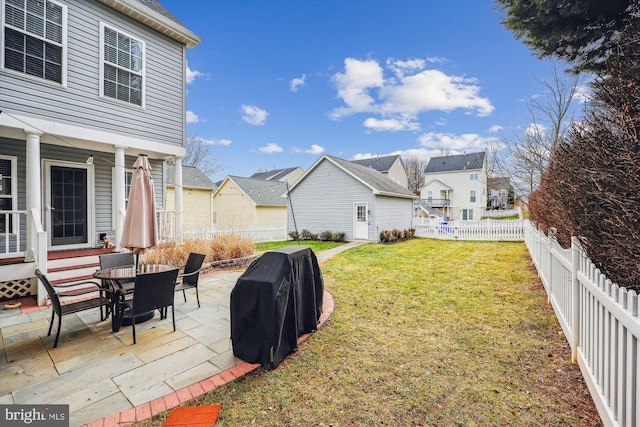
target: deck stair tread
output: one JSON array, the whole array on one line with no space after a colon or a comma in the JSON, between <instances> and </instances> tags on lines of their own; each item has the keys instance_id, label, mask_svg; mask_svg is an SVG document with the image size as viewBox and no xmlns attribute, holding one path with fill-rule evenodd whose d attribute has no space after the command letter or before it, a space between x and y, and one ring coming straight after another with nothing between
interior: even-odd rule
<instances>
[{"instance_id":1,"label":"deck stair tread","mask_svg":"<svg viewBox=\"0 0 640 427\"><path fill-rule=\"evenodd\" d=\"M63 259L70 258L75 258L81 256L89 256L105 254L114 252L114 248L95 248L91 249L69 250L63 251L49 252L47 258L49 260Z\"/></svg>"},{"instance_id":2,"label":"deck stair tread","mask_svg":"<svg viewBox=\"0 0 640 427\"><path fill-rule=\"evenodd\" d=\"M95 266L96 270L98 270L100 265L98 261L98 263L94 262L91 263L79 264L67 266L58 267L54 268L48 268L49 273L53 272L66 271L81 269L86 268L94 268Z\"/></svg>"},{"instance_id":3,"label":"deck stair tread","mask_svg":"<svg viewBox=\"0 0 640 427\"><path fill-rule=\"evenodd\" d=\"M74 282L89 281L94 281L97 285L98 283L97 279L94 279L92 275L86 275L84 276L68 277L63 279L53 280L50 281L53 286L55 286L63 284L73 284Z\"/></svg>"}]
</instances>

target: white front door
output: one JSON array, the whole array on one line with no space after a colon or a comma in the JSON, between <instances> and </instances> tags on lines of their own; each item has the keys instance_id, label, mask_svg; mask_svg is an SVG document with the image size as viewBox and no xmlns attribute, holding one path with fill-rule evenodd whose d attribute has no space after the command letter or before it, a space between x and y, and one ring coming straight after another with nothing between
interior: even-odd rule
<instances>
[{"instance_id":1,"label":"white front door","mask_svg":"<svg viewBox=\"0 0 640 427\"><path fill-rule=\"evenodd\" d=\"M368 227L369 223L368 218L368 206L365 202L361 204L355 204L354 213L354 218L355 222L354 229L354 239L368 240Z\"/></svg>"},{"instance_id":2,"label":"white front door","mask_svg":"<svg viewBox=\"0 0 640 427\"><path fill-rule=\"evenodd\" d=\"M43 167L45 198L44 202L45 214L45 225L49 239L49 248L66 249L92 247L94 243L93 239L95 227L93 223L94 213L94 180L93 167L87 164L48 160L44 160Z\"/></svg>"}]
</instances>

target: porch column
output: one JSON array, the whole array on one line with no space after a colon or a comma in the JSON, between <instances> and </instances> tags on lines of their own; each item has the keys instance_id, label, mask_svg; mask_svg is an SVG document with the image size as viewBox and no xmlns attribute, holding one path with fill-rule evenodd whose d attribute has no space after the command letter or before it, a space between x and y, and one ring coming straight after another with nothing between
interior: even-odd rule
<instances>
[{"instance_id":1,"label":"porch column","mask_svg":"<svg viewBox=\"0 0 640 427\"><path fill-rule=\"evenodd\" d=\"M175 167L174 169L175 173L174 179L175 207L174 206L176 218L175 221L176 239L179 243L183 243L183 191L182 168L182 157L175 157Z\"/></svg>"},{"instance_id":2,"label":"porch column","mask_svg":"<svg viewBox=\"0 0 640 427\"><path fill-rule=\"evenodd\" d=\"M39 228L44 230L40 217L33 217L33 209L39 214L42 212L41 200L42 200L41 175L40 138L43 132L29 130L25 130L26 138L26 169L28 172L26 175L26 199L27 221L27 247L25 253L25 261L34 261L39 249L43 249L46 253L47 248L38 248L38 242L37 231L35 221L39 222Z\"/></svg>"},{"instance_id":3,"label":"porch column","mask_svg":"<svg viewBox=\"0 0 640 427\"><path fill-rule=\"evenodd\" d=\"M115 211L114 215L115 223L115 242L114 244L117 251L121 249L120 243L123 227L123 218L122 213L126 208L125 181L125 147L114 145L115 152L114 188L116 190L112 196L114 199L114 207Z\"/></svg>"}]
</instances>

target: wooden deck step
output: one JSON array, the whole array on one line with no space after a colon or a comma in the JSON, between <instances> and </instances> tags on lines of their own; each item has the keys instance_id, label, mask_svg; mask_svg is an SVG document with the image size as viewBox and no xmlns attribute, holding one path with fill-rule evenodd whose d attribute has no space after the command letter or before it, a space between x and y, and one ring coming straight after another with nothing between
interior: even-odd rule
<instances>
[{"instance_id":1,"label":"wooden deck step","mask_svg":"<svg viewBox=\"0 0 640 427\"><path fill-rule=\"evenodd\" d=\"M56 280L50 280L51 284L54 286L62 284L73 284L74 282L89 281L93 281L97 283L98 283L98 279L94 279L92 275L85 275L83 276L67 277L67 278Z\"/></svg>"},{"instance_id":2,"label":"wooden deck step","mask_svg":"<svg viewBox=\"0 0 640 427\"><path fill-rule=\"evenodd\" d=\"M86 268L92 268L99 269L100 265L99 262L97 263L89 263L72 265L53 268L49 268L48 271L49 273L53 272L68 271Z\"/></svg>"},{"instance_id":3,"label":"wooden deck step","mask_svg":"<svg viewBox=\"0 0 640 427\"><path fill-rule=\"evenodd\" d=\"M114 248L94 248L92 249L87 249L67 250L63 251L49 252L47 258L49 260L72 258L80 257L97 255L106 254L114 252Z\"/></svg>"}]
</instances>

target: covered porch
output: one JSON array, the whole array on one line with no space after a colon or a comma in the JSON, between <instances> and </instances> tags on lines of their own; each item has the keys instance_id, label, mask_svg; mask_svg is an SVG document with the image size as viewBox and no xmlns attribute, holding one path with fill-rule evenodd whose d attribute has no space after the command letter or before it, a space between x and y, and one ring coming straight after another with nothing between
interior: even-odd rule
<instances>
[{"instance_id":1,"label":"covered porch","mask_svg":"<svg viewBox=\"0 0 640 427\"><path fill-rule=\"evenodd\" d=\"M38 306L46 303L46 293L34 279L36 268L48 273L48 258L51 253L72 250L87 250L102 247L105 235L110 241L115 250L119 250L132 166L139 153L147 154L152 164L159 234L164 241L182 240L182 193L177 191L173 211L166 210L166 162L172 162L175 185L182 185L182 158L185 152L182 141L170 144L15 115L2 112L0 116L0 230L0 287L14 287L21 282L35 285L30 294L38 296ZM11 297L0 292L0 299Z\"/></svg>"}]
</instances>

